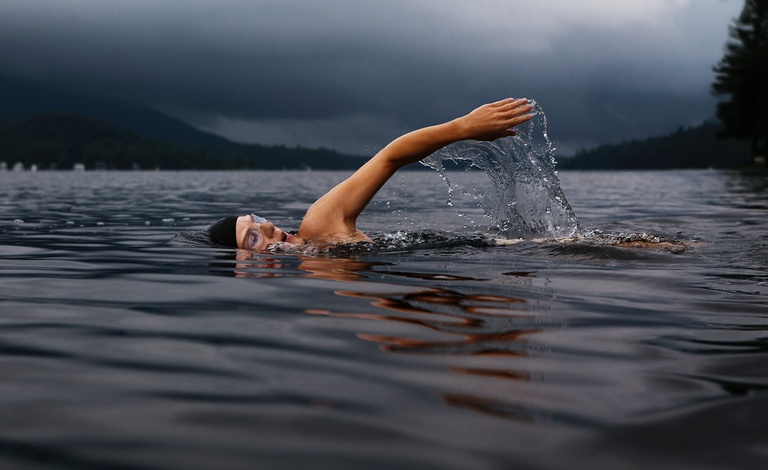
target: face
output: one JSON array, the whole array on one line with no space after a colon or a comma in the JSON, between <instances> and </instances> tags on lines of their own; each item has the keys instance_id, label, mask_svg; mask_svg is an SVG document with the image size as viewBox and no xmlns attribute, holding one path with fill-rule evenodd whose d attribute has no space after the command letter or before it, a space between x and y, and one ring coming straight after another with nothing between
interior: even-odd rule
<instances>
[{"instance_id":1,"label":"face","mask_svg":"<svg viewBox=\"0 0 768 470\"><path fill-rule=\"evenodd\" d=\"M275 227L272 223L258 216L252 214L250 215L238 217L236 225L236 235L238 247L244 249L259 251L266 249L270 244L277 243L285 243L294 245L303 244L303 240Z\"/></svg>"}]
</instances>

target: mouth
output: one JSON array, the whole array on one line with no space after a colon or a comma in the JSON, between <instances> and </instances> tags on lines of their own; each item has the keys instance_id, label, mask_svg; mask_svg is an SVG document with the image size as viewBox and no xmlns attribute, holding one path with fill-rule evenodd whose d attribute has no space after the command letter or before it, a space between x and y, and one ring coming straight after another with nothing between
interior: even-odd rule
<instances>
[{"instance_id":1,"label":"mouth","mask_svg":"<svg viewBox=\"0 0 768 470\"><path fill-rule=\"evenodd\" d=\"M290 236L288 233L284 232L283 232L281 237L281 241L283 242L287 242L290 240Z\"/></svg>"}]
</instances>

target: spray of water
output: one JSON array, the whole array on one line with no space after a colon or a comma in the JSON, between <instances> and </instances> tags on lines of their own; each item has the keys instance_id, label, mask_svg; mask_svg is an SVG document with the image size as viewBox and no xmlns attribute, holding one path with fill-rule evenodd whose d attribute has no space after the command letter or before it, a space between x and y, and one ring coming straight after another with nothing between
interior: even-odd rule
<instances>
[{"instance_id":1,"label":"spray of water","mask_svg":"<svg viewBox=\"0 0 768 470\"><path fill-rule=\"evenodd\" d=\"M577 219L561 190L555 167L554 148L548 136L546 115L537 103L533 102L533 120L514 129L518 135L490 142L466 141L453 144L424 160L423 164L438 171L449 187L449 205L452 205L451 194L457 190L476 199L490 222L487 229L504 238L573 237L580 234L581 230ZM445 167L446 160L468 167L466 171L483 170L490 180L490 184L479 187L465 187L451 182Z\"/></svg>"}]
</instances>

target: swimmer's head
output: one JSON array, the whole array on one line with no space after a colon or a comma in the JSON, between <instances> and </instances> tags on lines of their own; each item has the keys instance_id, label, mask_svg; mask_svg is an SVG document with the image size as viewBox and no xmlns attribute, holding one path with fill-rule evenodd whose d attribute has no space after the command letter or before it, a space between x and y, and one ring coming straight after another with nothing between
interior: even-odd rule
<instances>
[{"instance_id":1,"label":"swimmer's head","mask_svg":"<svg viewBox=\"0 0 768 470\"><path fill-rule=\"evenodd\" d=\"M221 219L211 225L208 229L209 236L213 242L222 245L237 248L238 246L236 235L236 226L238 218L237 216L229 216Z\"/></svg>"},{"instance_id":2,"label":"swimmer's head","mask_svg":"<svg viewBox=\"0 0 768 470\"><path fill-rule=\"evenodd\" d=\"M231 247L259 251L266 249L270 244L283 243L294 245L304 244L303 240L275 227L271 222L253 214L243 216L233 216L225 217L216 222L209 227L208 233L212 241L218 244Z\"/></svg>"}]
</instances>

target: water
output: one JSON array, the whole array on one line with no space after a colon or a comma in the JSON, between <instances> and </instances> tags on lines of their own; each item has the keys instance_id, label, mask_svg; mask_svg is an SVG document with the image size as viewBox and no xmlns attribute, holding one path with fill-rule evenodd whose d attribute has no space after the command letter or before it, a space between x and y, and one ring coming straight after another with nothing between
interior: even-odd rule
<instances>
[{"instance_id":1,"label":"water","mask_svg":"<svg viewBox=\"0 0 768 470\"><path fill-rule=\"evenodd\" d=\"M686 242L687 250L622 248L588 240L570 243L528 241L496 247L488 239L498 236L474 198L454 192L448 207L446 186L437 173L428 171L397 174L361 218L359 228L382 241L376 247L313 256L279 253L254 254L209 246L202 241L201 230L222 215L254 212L295 230L308 204L346 175L339 172L80 172L0 173L0 468L439 468L443 469L572 468L765 468L768 458L768 188L766 180L725 172L560 172L560 185L586 233L651 235ZM483 172L449 173L451 181L470 189Z\"/></svg>"},{"instance_id":2,"label":"water","mask_svg":"<svg viewBox=\"0 0 768 470\"><path fill-rule=\"evenodd\" d=\"M555 169L554 146L548 136L546 115L536 101L531 101L533 107L532 120L516 128L517 137L500 139L491 142L463 141L452 144L424 160L423 164L438 171L449 186L448 206L453 206L452 195L457 189L461 195L475 200L478 207L482 208L486 224L485 232L494 232L503 238L560 237L583 236L578 221L561 190ZM451 180L445 170L445 162L464 165L471 169L482 170L481 177L484 181L472 181L470 185L463 185ZM471 224L477 226L478 222L471 220Z\"/></svg>"}]
</instances>

